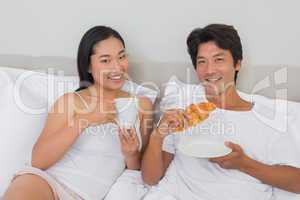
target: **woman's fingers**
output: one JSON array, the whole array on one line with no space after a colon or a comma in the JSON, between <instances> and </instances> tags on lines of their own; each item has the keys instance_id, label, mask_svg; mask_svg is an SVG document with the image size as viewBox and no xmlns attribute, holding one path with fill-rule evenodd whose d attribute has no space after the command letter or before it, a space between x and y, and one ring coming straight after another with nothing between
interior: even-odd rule
<instances>
[{"instance_id":1,"label":"woman's fingers","mask_svg":"<svg viewBox=\"0 0 300 200\"><path fill-rule=\"evenodd\" d=\"M139 141L135 130L133 129L135 128L129 129L121 129L120 127L119 132L119 136L121 141L122 149L123 153L128 154L128 153L137 152L139 151Z\"/></svg>"},{"instance_id":2,"label":"woman's fingers","mask_svg":"<svg viewBox=\"0 0 300 200\"><path fill-rule=\"evenodd\" d=\"M132 128L128 130L129 134L130 137L135 140L137 139L137 134L135 128Z\"/></svg>"},{"instance_id":3,"label":"woman's fingers","mask_svg":"<svg viewBox=\"0 0 300 200\"><path fill-rule=\"evenodd\" d=\"M119 129L118 135L122 145L123 144L126 142L126 138L125 138L124 134L123 134L121 129Z\"/></svg>"},{"instance_id":4,"label":"woman's fingers","mask_svg":"<svg viewBox=\"0 0 300 200\"><path fill-rule=\"evenodd\" d=\"M117 124L117 122L115 114L109 113L111 114L107 114L106 117L106 121L109 122Z\"/></svg>"},{"instance_id":5,"label":"woman's fingers","mask_svg":"<svg viewBox=\"0 0 300 200\"><path fill-rule=\"evenodd\" d=\"M134 128L128 129L123 128L119 128L119 133L124 141L129 142L133 142L138 141L137 135L135 130Z\"/></svg>"},{"instance_id":6,"label":"woman's fingers","mask_svg":"<svg viewBox=\"0 0 300 200\"><path fill-rule=\"evenodd\" d=\"M127 144L132 140L130 135L126 129L122 128L120 128L119 134L122 138L124 143L128 143Z\"/></svg>"}]
</instances>

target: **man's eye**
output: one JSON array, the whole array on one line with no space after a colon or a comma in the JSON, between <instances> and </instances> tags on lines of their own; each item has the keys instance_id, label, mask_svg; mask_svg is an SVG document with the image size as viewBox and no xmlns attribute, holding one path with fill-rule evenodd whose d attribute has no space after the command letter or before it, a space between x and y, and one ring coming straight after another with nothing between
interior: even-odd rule
<instances>
[{"instance_id":1,"label":"man's eye","mask_svg":"<svg viewBox=\"0 0 300 200\"><path fill-rule=\"evenodd\" d=\"M223 62L225 60L222 58L216 58L216 62Z\"/></svg>"},{"instance_id":2,"label":"man's eye","mask_svg":"<svg viewBox=\"0 0 300 200\"><path fill-rule=\"evenodd\" d=\"M102 63L109 63L109 59L103 59L99 61Z\"/></svg>"},{"instance_id":3,"label":"man's eye","mask_svg":"<svg viewBox=\"0 0 300 200\"><path fill-rule=\"evenodd\" d=\"M198 59L197 64L204 64L206 62L203 60L199 60Z\"/></svg>"}]
</instances>

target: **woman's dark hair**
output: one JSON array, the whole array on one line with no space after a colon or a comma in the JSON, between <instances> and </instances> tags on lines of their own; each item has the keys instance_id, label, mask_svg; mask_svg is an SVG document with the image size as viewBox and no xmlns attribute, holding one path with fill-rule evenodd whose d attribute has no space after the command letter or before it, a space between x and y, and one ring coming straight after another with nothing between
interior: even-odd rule
<instances>
[{"instance_id":1,"label":"woman's dark hair","mask_svg":"<svg viewBox=\"0 0 300 200\"><path fill-rule=\"evenodd\" d=\"M229 50L232 56L234 61L234 65L236 65L240 59L240 62L243 58L242 46L240 38L238 34L238 33L233 26L222 24L211 24L203 28L198 28L193 30L189 35L187 39L187 42L188 52L190 55L193 64L195 69L196 69L196 63L199 45L210 41L214 41L218 47L225 50ZM235 80L236 82L238 72L237 70L235 73Z\"/></svg>"},{"instance_id":2,"label":"woman's dark hair","mask_svg":"<svg viewBox=\"0 0 300 200\"><path fill-rule=\"evenodd\" d=\"M89 71L90 63L90 58L94 53L94 49L95 45L99 42L107 39L111 37L113 37L120 40L125 48L125 43L123 39L119 33L115 30L109 27L105 26L95 26L87 31L82 38L79 45L77 57L77 67L80 80L80 83L79 88L75 91L78 91L86 88L94 83L94 79L92 75Z\"/></svg>"}]
</instances>

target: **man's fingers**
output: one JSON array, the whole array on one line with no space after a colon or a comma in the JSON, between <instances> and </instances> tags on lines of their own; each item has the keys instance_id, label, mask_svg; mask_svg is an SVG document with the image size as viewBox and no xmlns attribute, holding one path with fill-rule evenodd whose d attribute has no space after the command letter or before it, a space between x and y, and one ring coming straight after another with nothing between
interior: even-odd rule
<instances>
[{"instance_id":1,"label":"man's fingers","mask_svg":"<svg viewBox=\"0 0 300 200\"><path fill-rule=\"evenodd\" d=\"M231 151L238 151L238 152L242 151L242 148L237 144L227 141L226 140L225 145L231 149L233 150Z\"/></svg>"},{"instance_id":2,"label":"man's fingers","mask_svg":"<svg viewBox=\"0 0 300 200\"><path fill-rule=\"evenodd\" d=\"M226 141L225 144L228 148L232 149L232 151L230 154L220 157L210 159L213 161L222 161L226 160L231 159L239 155L242 150L242 148L238 145L228 141Z\"/></svg>"},{"instance_id":3,"label":"man's fingers","mask_svg":"<svg viewBox=\"0 0 300 200\"><path fill-rule=\"evenodd\" d=\"M164 112L167 114L172 114L177 113L179 109L169 109Z\"/></svg>"},{"instance_id":4,"label":"man's fingers","mask_svg":"<svg viewBox=\"0 0 300 200\"><path fill-rule=\"evenodd\" d=\"M211 158L209 159L212 163L213 162L219 163L224 162L235 158L240 155L239 154L238 152L231 152L231 153L225 156L219 157Z\"/></svg>"},{"instance_id":5,"label":"man's fingers","mask_svg":"<svg viewBox=\"0 0 300 200\"><path fill-rule=\"evenodd\" d=\"M189 117L185 114L183 109L171 109L166 111L165 111L162 123L159 125L161 129L162 128L167 129L168 133L177 131L179 127L180 128L183 129L186 127L187 127Z\"/></svg>"},{"instance_id":6,"label":"man's fingers","mask_svg":"<svg viewBox=\"0 0 300 200\"><path fill-rule=\"evenodd\" d=\"M185 129L188 128L188 121L190 121L192 119L191 116L189 116L186 112L182 112L183 118L184 116L183 121L183 126Z\"/></svg>"}]
</instances>

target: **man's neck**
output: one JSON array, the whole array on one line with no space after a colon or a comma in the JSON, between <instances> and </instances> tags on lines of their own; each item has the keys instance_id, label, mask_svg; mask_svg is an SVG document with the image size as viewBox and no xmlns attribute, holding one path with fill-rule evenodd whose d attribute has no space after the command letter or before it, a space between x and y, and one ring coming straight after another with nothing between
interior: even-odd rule
<instances>
[{"instance_id":1,"label":"man's neck","mask_svg":"<svg viewBox=\"0 0 300 200\"><path fill-rule=\"evenodd\" d=\"M206 95L207 100L213 103L219 108L227 110L244 111L251 110L253 105L251 103L244 100L240 97L236 90L235 86L232 86L225 91L220 94L212 96L210 96Z\"/></svg>"}]
</instances>

